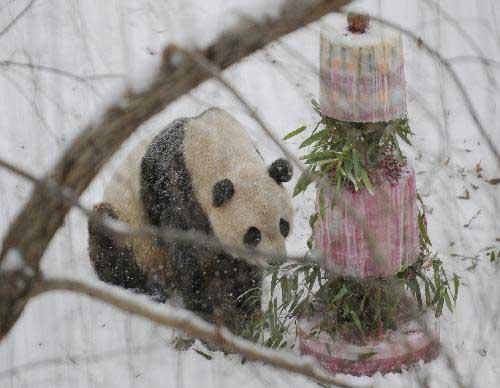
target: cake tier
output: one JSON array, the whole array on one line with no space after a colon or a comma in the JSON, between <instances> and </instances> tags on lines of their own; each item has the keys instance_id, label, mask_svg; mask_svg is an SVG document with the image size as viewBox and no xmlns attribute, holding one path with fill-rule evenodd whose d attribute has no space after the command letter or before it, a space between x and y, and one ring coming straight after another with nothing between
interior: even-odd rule
<instances>
[{"instance_id":1,"label":"cake tier","mask_svg":"<svg viewBox=\"0 0 500 388\"><path fill-rule=\"evenodd\" d=\"M375 22L371 22L365 33L356 33L349 31L347 21L344 15L335 15L332 23L322 29L320 40L320 101L321 111L327 116L346 121L367 122L390 121L406 115L406 97L402 37L399 32L392 31Z\"/></svg>"},{"instance_id":2,"label":"cake tier","mask_svg":"<svg viewBox=\"0 0 500 388\"><path fill-rule=\"evenodd\" d=\"M413 263L418 256L419 246L415 177L414 171L409 168L404 168L396 184L385 182L374 186L374 193L370 194L367 190L354 191L348 188L341 189L339 194L343 205L338 204L331 208L330 204L335 204L334 196L337 189L333 186L324 191L325 210L323 217L319 217L315 225L315 248L321 250L325 257L325 266L335 274L360 278L381 277L391 277L402 268Z\"/></svg>"},{"instance_id":3,"label":"cake tier","mask_svg":"<svg viewBox=\"0 0 500 388\"><path fill-rule=\"evenodd\" d=\"M326 333L321 333L318 338L308 338L308 334L317 325L318 317L301 318L298 322L299 347L301 355L310 355L317 359L321 366L331 373L341 373L359 376L364 375L370 376L377 372L386 373L400 371L406 367L421 360L427 362L436 358L439 353L439 328L431 313L427 313L418 319L411 320L403 324L396 330L389 330L377 339L369 340L363 345L357 345L341 339L333 341Z\"/></svg>"}]
</instances>

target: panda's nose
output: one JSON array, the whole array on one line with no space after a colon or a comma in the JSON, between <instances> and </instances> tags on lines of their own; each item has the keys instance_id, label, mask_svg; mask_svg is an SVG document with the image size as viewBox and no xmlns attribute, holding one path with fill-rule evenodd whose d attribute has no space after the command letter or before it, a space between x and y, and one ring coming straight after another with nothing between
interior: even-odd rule
<instances>
[{"instance_id":1,"label":"panda's nose","mask_svg":"<svg viewBox=\"0 0 500 388\"><path fill-rule=\"evenodd\" d=\"M249 248L255 248L260 242L262 237L261 232L258 228L251 226L247 231L244 236L243 241L245 246Z\"/></svg>"}]
</instances>

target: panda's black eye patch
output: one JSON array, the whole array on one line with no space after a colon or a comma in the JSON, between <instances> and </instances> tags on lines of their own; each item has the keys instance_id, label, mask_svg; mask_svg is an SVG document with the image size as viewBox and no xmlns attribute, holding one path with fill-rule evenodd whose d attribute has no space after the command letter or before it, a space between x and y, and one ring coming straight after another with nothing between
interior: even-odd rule
<instances>
[{"instance_id":1,"label":"panda's black eye patch","mask_svg":"<svg viewBox=\"0 0 500 388\"><path fill-rule=\"evenodd\" d=\"M228 179L224 179L215 183L212 189L212 202L214 207L220 207L231 198L234 194L234 187L232 182Z\"/></svg>"},{"instance_id":2,"label":"panda's black eye patch","mask_svg":"<svg viewBox=\"0 0 500 388\"><path fill-rule=\"evenodd\" d=\"M243 239L244 244L248 247L253 248L254 248L260 243L261 239L261 232L258 228L254 227L250 227L247 231Z\"/></svg>"},{"instance_id":3,"label":"panda's black eye patch","mask_svg":"<svg viewBox=\"0 0 500 388\"><path fill-rule=\"evenodd\" d=\"M280 220L279 227L280 233L286 238L289 234L290 230L290 226L289 222L282 218Z\"/></svg>"},{"instance_id":4,"label":"panda's black eye patch","mask_svg":"<svg viewBox=\"0 0 500 388\"><path fill-rule=\"evenodd\" d=\"M279 185L283 182L287 182L291 180L293 173L293 168L289 161L285 159L281 158L276 160L269 166L268 171L269 176L275 180Z\"/></svg>"}]
</instances>

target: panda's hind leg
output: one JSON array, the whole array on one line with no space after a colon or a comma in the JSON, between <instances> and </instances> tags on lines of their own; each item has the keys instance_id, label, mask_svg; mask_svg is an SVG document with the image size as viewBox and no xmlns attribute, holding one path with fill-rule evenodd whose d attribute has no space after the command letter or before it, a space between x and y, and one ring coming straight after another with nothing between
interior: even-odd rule
<instances>
[{"instance_id":1,"label":"panda's hind leg","mask_svg":"<svg viewBox=\"0 0 500 388\"><path fill-rule=\"evenodd\" d=\"M125 288L131 288L139 290L144 290L147 280L145 275L134 259L133 249L122 244L113 237L100 223L90 220L88 225L89 239L89 257L96 273L101 280L108 283L121 286ZM99 216L119 220L117 213L111 204L107 203L100 203L94 206L94 212Z\"/></svg>"}]
</instances>

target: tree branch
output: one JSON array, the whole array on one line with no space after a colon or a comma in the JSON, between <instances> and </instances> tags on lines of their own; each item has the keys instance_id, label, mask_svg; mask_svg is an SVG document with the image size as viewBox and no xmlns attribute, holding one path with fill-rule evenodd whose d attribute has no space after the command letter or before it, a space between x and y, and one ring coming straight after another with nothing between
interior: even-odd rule
<instances>
[{"instance_id":1,"label":"tree branch","mask_svg":"<svg viewBox=\"0 0 500 388\"><path fill-rule=\"evenodd\" d=\"M188 335L211 343L220 347L229 352L235 352L253 361L261 361L279 369L303 375L323 384L332 384L339 387L351 387L343 379L332 376L324 371L315 360L309 357L300 357L257 345L234 335L225 328L208 323L191 312L186 310L170 306L145 302L143 296L134 295L129 292L118 287L103 286L95 287L76 280L64 279L41 279L33 289L32 297L41 293L58 290L75 292L80 293L137 316L145 318L159 325L181 331Z\"/></svg>"},{"instance_id":2,"label":"tree branch","mask_svg":"<svg viewBox=\"0 0 500 388\"><path fill-rule=\"evenodd\" d=\"M162 64L149 87L143 92L129 92L124 101L108 108L103 116L96 124L90 125L76 138L59 160L47 177L58 186L70 188L76 195L81 195L102 167L126 139L143 123L161 111L172 102L211 77L205 72L200 72L192 61L179 61L170 45L164 51ZM273 41L316 20L329 12L337 11L351 0L321 0L310 2L288 0L283 6L278 18L251 24L244 23L222 34L215 43L199 53L223 70ZM41 258L53 236L62 224L70 206L51 195L44 188L36 187L26 205L11 225L3 243L0 259L0 264L11 249L16 249L30 267L38 271ZM24 296L32 285L32 282L26 282L21 289L12 290L10 297L8 292L0 294L0 339L8 332L22 311L27 300ZM8 279L0 279L8 283Z\"/></svg>"}]
</instances>

